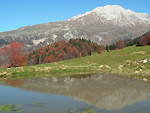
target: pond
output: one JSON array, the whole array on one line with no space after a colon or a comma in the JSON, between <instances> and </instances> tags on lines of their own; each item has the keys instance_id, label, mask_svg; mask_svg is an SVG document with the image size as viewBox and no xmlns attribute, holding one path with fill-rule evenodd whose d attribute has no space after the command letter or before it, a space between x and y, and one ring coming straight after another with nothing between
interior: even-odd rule
<instances>
[{"instance_id":1,"label":"pond","mask_svg":"<svg viewBox=\"0 0 150 113\"><path fill-rule=\"evenodd\" d=\"M19 109L21 109L20 113L73 113L76 111L82 113L86 108L91 109L97 113L141 113L150 112L150 84L142 81L132 79L128 79L123 77L110 75L100 74L95 74L91 75L77 76L79 75L68 77L54 77L48 78L44 77L40 78L36 78L20 80L16 80L0 81L0 105L17 104L21 105ZM4 111L0 111L0 113L9 113ZM11 112L15 113L15 111Z\"/></svg>"}]
</instances>

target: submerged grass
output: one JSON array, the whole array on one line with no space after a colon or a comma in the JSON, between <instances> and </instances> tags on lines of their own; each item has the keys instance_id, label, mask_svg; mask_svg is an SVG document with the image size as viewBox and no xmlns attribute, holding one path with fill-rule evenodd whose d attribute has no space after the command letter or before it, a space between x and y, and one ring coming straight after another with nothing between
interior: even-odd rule
<instances>
[{"instance_id":1,"label":"submerged grass","mask_svg":"<svg viewBox=\"0 0 150 113\"><path fill-rule=\"evenodd\" d=\"M150 81L150 46L139 47L131 46L133 47L128 47L121 50L116 51L104 52L101 54L96 53L90 56L74 59L63 61L38 65L22 67L14 68L0 69L0 80L15 79L35 77L46 76L68 76L78 74L83 74L102 73L108 73L120 75L125 76L131 78L141 79L146 81Z\"/></svg>"},{"instance_id":2,"label":"submerged grass","mask_svg":"<svg viewBox=\"0 0 150 113\"><path fill-rule=\"evenodd\" d=\"M96 111L95 111L90 107L83 107L85 108L70 110L72 111L70 111L64 113L96 113Z\"/></svg>"},{"instance_id":3,"label":"submerged grass","mask_svg":"<svg viewBox=\"0 0 150 113\"><path fill-rule=\"evenodd\" d=\"M0 105L0 111L3 111L14 112L12 111L17 112L21 112L20 106L22 105L16 104L11 104L9 105Z\"/></svg>"},{"instance_id":4,"label":"submerged grass","mask_svg":"<svg viewBox=\"0 0 150 113\"><path fill-rule=\"evenodd\" d=\"M42 107L46 105L45 104L41 102L35 102L31 104L33 105L32 106Z\"/></svg>"},{"instance_id":5,"label":"submerged grass","mask_svg":"<svg viewBox=\"0 0 150 113\"><path fill-rule=\"evenodd\" d=\"M0 105L0 111L13 112L22 112L21 107L20 109L21 105L17 104L7 104L5 105ZM40 102L36 102L32 103L32 106L37 107L43 107L46 105L44 103Z\"/></svg>"}]
</instances>

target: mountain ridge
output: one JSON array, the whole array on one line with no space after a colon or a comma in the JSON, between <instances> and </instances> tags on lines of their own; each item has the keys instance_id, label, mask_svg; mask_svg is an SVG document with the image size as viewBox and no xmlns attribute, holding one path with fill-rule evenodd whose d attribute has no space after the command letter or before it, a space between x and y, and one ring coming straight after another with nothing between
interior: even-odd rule
<instances>
[{"instance_id":1,"label":"mountain ridge","mask_svg":"<svg viewBox=\"0 0 150 113\"><path fill-rule=\"evenodd\" d=\"M136 13L129 9L127 9L127 10L122 7L118 5L109 5L102 7L98 7L91 11L87 12L84 14L80 14L71 18L70 20L69 18L69 22L71 20L76 20L84 16L88 15L92 13L95 13L100 16L105 18L107 20L113 20L117 21L115 20L120 19L120 15L121 13L130 18L129 16L132 15L134 15L139 18L139 21L148 21L149 24L150 22L150 15L149 15L145 13ZM135 25L134 23L131 24Z\"/></svg>"},{"instance_id":2,"label":"mountain ridge","mask_svg":"<svg viewBox=\"0 0 150 113\"><path fill-rule=\"evenodd\" d=\"M128 9L128 10L125 9L120 6L114 5L109 5L102 7L98 7L93 10L86 13L75 16L67 20L63 21L40 24L20 28L16 30L5 32L0 33L0 39L2 39L9 42L15 41L19 41L24 42L24 43L29 50L30 51L37 49L50 44L56 41L62 40L66 40L67 41L71 39L80 38L84 38L88 40L90 39L91 40L99 44L107 45L112 44L116 42L121 39L130 39L135 38L142 34L143 34L148 31L149 31L150 27L150 15L149 15L145 13L136 13Z\"/></svg>"}]
</instances>

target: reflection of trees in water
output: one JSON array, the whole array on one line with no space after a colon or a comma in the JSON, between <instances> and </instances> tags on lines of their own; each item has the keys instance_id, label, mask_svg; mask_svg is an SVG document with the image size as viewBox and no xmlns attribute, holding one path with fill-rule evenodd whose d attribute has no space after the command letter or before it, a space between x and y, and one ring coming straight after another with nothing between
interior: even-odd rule
<instances>
[{"instance_id":1,"label":"reflection of trees in water","mask_svg":"<svg viewBox=\"0 0 150 113\"><path fill-rule=\"evenodd\" d=\"M116 76L97 74L84 77L86 76L80 78L80 80L78 76L77 77L63 77L43 78L27 79L22 82L24 82L23 86L20 86L20 88L25 90L39 92L51 94L55 94L68 96L80 101L86 102L90 104L92 104L100 108L111 110L116 110L121 109L128 105L131 105L137 102L141 102L143 101L150 100L150 84L146 83L142 81L132 80L125 78Z\"/></svg>"},{"instance_id":2,"label":"reflection of trees in water","mask_svg":"<svg viewBox=\"0 0 150 113\"><path fill-rule=\"evenodd\" d=\"M90 75L92 74L86 74L84 75L76 75L70 76L70 78L81 79L85 79L92 76Z\"/></svg>"},{"instance_id":3,"label":"reflection of trees in water","mask_svg":"<svg viewBox=\"0 0 150 113\"><path fill-rule=\"evenodd\" d=\"M18 86L18 87L23 85L23 80L8 80L5 82L11 86L16 87Z\"/></svg>"}]
</instances>

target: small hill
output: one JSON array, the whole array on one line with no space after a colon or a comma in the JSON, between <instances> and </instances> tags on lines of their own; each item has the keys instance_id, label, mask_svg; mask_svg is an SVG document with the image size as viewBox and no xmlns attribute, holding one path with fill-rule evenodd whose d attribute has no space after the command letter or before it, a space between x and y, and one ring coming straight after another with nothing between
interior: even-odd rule
<instances>
[{"instance_id":1,"label":"small hill","mask_svg":"<svg viewBox=\"0 0 150 113\"><path fill-rule=\"evenodd\" d=\"M93 54L93 55L80 58L71 59L57 62L43 64L31 66L27 66L15 68L5 69L0 69L0 80L4 80L8 79L17 78L19 79L28 77L55 76L62 76L87 74L98 73L107 73L117 75L121 75L130 78L134 78L150 82L150 68L149 70L150 64L150 46L144 46L140 47L132 46L131 47L127 47L123 49L116 51L115 50L108 52L103 51L101 54Z\"/></svg>"},{"instance_id":2,"label":"small hill","mask_svg":"<svg viewBox=\"0 0 150 113\"><path fill-rule=\"evenodd\" d=\"M59 61L66 60L70 59L83 57L91 55L94 51L95 52L101 53L103 48L96 43L91 42L90 40L82 39L70 39L67 43L64 39L63 41L59 41L55 42L50 45L44 47L31 52L27 55L26 56L28 60L28 65L33 65L47 63L55 62Z\"/></svg>"},{"instance_id":3,"label":"small hill","mask_svg":"<svg viewBox=\"0 0 150 113\"><path fill-rule=\"evenodd\" d=\"M113 50L117 48L120 49L122 49L126 47L135 45L138 46L143 46L150 45L150 31L149 31L144 34L136 38L132 39L120 40L115 43L112 45L107 46L107 47L109 50Z\"/></svg>"},{"instance_id":4,"label":"small hill","mask_svg":"<svg viewBox=\"0 0 150 113\"><path fill-rule=\"evenodd\" d=\"M138 41L138 45L141 46L143 46L150 45L150 31L146 33L142 36L140 38Z\"/></svg>"},{"instance_id":5,"label":"small hill","mask_svg":"<svg viewBox=\"0 0 150 113\"><path fill-rule=\"evenodd\" d=\"M8 44L9 42L6 41L2 39L0 39L0 47L2 47Z\"/></svg>"}]
</instances>

